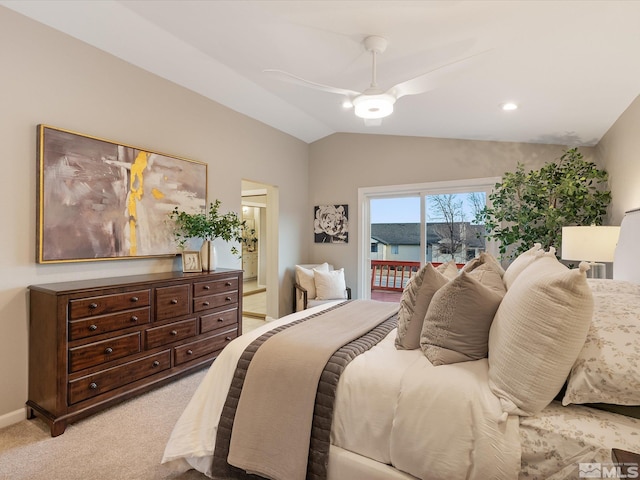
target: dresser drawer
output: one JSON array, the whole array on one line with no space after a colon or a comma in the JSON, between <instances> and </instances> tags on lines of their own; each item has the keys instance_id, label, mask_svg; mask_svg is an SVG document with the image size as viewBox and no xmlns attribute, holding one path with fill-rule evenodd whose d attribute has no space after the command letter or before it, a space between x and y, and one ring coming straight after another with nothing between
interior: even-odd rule
<instances>
[{"instance_id":1,"label":"dresser drawer","mask_svg":"<svg viewBox=\"0 0 640 480\"><path fill-rule=\"evenodd\" d=\"M237 329L231 329L220 333L220 334L197 340L193 342L175 347L175 365L177 365L191 361L199 357L204 356L223 349L230 341L237 337Z\"/></svg>"},{"instance_id":2,"label":"dresser drawer","mask_svg":"<svg viewBox=\"0 0 640 480\"><path fill-rule=\"evenodd\" d=\"M221 310L214 313L207 314L200 317L200 333L204 333L222 328L237 326L238 316L238 309L236 308L225 310Z\"/></svg>"},{"instance_id":3,"label":"dresser drawer","mask_svg":"<svg viewBox=\"0 0 640 480\"><path fill-rule=\"evenodd\" d=\"M150 319L150 307L131 310L121 313L98 316L91 318L71 321L69 325L69 340L75 340L82 338L89 337L138 325L149 323Z\"/></svg>"},{"instance_id":4,"label":"dresser drawer","mask_svg":"<svg viewBox=\"0 0 640 480\"><path fill-rule=\"evenodd\" d=\"M166 344L194 336L196 335L196 319L194 318L157 327L150 328L145 331L146 339L146 348L151 349Z\"/></svg>"},{"instance_id":5,"label":"dresser drawer","mask_svg":"<svg viewBox=\"0 0 640 480\"><path fill-rule=\"evenodd\" d=\"M133 333L116 337L110 339L81 346L69 349L69 372L75 372L93 366L127 356L141 351L140 338L140 332Z\"/></svg>"},{"instance_id":6,"label":"dresser drawer","mask_svg":"<svg viewBox=\"0 0 640 480\"><path fill-rule=\"evenodd\" d=\"M204 282L195 282L193 286L194 290L194 297L204 296L224 292L235 290L238 290L238 278L234 276L233 277L229 277L212 280Z\"/></svg>"},{"instance_id":7,"label":"dresser drawer","mask_svg":"<svg viewBox=\"0 0 640 480\"><path fill-rule=\"evenodd\" d=\"M141 379L170 368L171 364L170 349L156 354L126 363L122 365L105 370L92 375L69 382L68 396L70 405L109 391L121 386Z\"/></svg>"},{"instance_id":8,"label":"dresser drawer","mask_svg":"<svg viewBox=\"0 0 640 480\"><path fill-rule=\"evenodd\" d=\"M238 303L238 291L233 291L229 292L214 295L204 296L193 299L193 308L194 312L198 312L214 308L221 307Z\"/></svg>"},{"instance_id":9,"label":"dresser drawer","mask_svg":"<svg viewBox=\"0 0 640 480\"><path fill-rule=\"evenodd\" d=\"M174 286L156 288L156 306L155 319L158 321L189 314L189 284Z\"/></svg>"},{"instance_id":10,"label":"dresser drawer","mask_svg":"<svg viewBox=\"0 0 640 480\"><path fill-rule=\"evenodd\" d=\"M76 319L136 308L150 305L150 290L140 290L120 294L116 294L69 300L69 319Z\"/></svg>"}]
</instances>

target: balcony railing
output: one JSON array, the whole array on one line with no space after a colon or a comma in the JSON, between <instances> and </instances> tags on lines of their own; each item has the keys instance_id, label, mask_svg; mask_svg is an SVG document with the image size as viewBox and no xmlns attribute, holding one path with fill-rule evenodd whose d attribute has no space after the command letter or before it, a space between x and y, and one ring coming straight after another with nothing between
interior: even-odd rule
<instances>
[{"instance_id":1,"label":"balcony railing","mask_svg":"<svg viewBox=\"0 0 640 480\"><path fill-rule=\"evenodd\" d=\"M420 262L404 261L371 260L371 291L380 290L387 291L402 292L404 288L410 279L420 268ZM436 267L442 264L437 262L432 262L432 265ZM458 269L462 268L465 264L457 264Z\"/></svg>"}]
</instances>

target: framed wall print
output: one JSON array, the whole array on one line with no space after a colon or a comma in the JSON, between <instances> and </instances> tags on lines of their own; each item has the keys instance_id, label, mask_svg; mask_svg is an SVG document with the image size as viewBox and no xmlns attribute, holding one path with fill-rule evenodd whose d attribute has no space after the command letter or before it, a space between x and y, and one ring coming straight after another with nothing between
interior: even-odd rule
<instances>
[{"instance_id":1,"label":"framed wall print","mask_svg":"<svg viewBox=\"0 0 640 480\"><path fill-rule=\"evenodd\" d=\"M38 125L37 263L53 263L135 258L170 255L178 253L167 214L176 206L183 210L197 211L206 207L207 189L207 164L118 143L44 125Z\"/></svg>"},{"instance_id":2,"label":"framed wall print","mask_svg":"<svg viewBox=\"0 0 640 480\"><path fill-rule=\"evenodd\" d=\"M200 255L200 252L196 251L183 251L182 254L182 260L183 272L202 272L202 267Z\"/></svg>"},{"instance_id":3,"label":"framed wall print","mask_svg":"<svg viewBox=\"0 0 640 480\"><path fill-rule=\"evenodd\" d=\"M314 237L315 243L348 243L348 205L342 204L340 205L320 205L314 207Z\"/></svg>"}]
</instances>

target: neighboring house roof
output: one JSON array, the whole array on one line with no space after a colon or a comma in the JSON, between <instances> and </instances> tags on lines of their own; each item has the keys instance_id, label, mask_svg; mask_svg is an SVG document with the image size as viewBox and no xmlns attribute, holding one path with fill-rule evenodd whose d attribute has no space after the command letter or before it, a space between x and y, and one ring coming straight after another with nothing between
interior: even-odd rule
<instances>
[{"instance_id":1,"label":"neighboring house roof","mask_svg":"<svg viewBox=\"0 0 640 480\"><path fill-rule=\"evenodd\" d=\"M377 242L389 245L420 245L420 223L385 223L383 224L371 224L371 238ZM475 225L468 222L456 222L456 224L465 224L466 228L470 230L469 246L474 247L480 247L484 246L482 239L477 237L477 234L484 234L484 225ZM447 223L440 222L427 224L427 244L434 244L439 242L441 238L437 230Z\"/></svg>"},{"instance_id":2,"label":"neighboring house roof","mask_svg":"<svg viewBox=\"0 0 640 480\"><path fill-rule=\"evenodd\" d=\"M420 245L420 223L386 223L384 224L371 224L371 237L381 243L389 245Z\"/></svg>"}]
</instances>

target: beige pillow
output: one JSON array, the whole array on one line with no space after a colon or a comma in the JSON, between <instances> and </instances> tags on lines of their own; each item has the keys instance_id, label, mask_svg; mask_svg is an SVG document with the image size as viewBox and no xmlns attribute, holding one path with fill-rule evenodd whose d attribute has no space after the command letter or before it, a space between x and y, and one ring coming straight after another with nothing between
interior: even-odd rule
<instances>
[{"instance_id":1,"label":"beige pillow","mask_svg":"<svg viewBox=\"0 0 640 480\"><path fill-rule=\"evenodd\" d=\"M423 322L431 299L436 291L448 282L448 279L434 268L431 263L427 263L410 281L405 288L402 294L398 316L398 326L395 344L397 349L416 349L420 347L420 338Z\"/></svg>"},{"instance_id":2,"label":"beige pillow","mask_svg":"<svg viewBox=\"0 0 640 480\"><path fill-rule=\"evenodd\" d=\"M325 271L313 268L316 292L316 300L324 300L343 299L347 298L346 291L346 285L343 268L337 270Z\"/></svg>"},{"instance_id":3,"label":"beige pillow","mask_svg":"<svg viewBox=\"0 0 640 480\"><path fill-rule=\"evenodd\" d=\"M421 334L420 345L425 355L434 366L480 359L487 357L489 330L495 314L506 291L499 273L488 266L484 265L471 272L463 272L441 288L434 294L426 314Z\"/></svg>"},{"instance_id":4,"label":"beige pillow","mask_svg":"<svg viewBox=\"0 0 640 480\"><path fill-rule=\"evenodd\" d=\"M478 281L486 287L498 293L502 298L506 293L506 286L505 286L500 273L495 267L495 266L488 263L475 268L472 272L465 272Z\"/></svg>"},{"instance_id":5,"label":"beige pillow","mask_svg":"<svg viewBox=\"0 0 640 480\"><path fill-rule=\"evenodd\" d=\"M494 394L500 398L503 411L508 414L534 415L550 403L560 390L568 375L585 341L593 313L593 297L585 276L588 265L582 263L579 269L569 270L547 254L528 266L525 274L518 277L508 290L499 307L490 330L489 339L489 385Z\"/></svg>"},{"instance_id":6,"label":"beige pillow","mask_svg":"<svg viewBox=\"0 0 640 480\"><path fill-rule=\"evenodd\" d=\"M504 275L505 271L498 260L492 255L486 252L481 252L479 256L466 263L462 270L468 273L474 270L482 265L487 265L491 267L502 276Z\"/></svg>"},{"instance_id":7,"label":"beige pillow","mask_svg":"<svg viewBox=\"0 0 640 480\"><path fill-rule=\"evenodd\" d=\"M539 252L543 252L540 243L536 243L532 248L519 255L507 268L503 276L503 280L507 289L508 290L515 280L535 259Z\"/></svg>"},{"instance_id":8,"label":"beige pillow","mask_svg":"<svg viewBox=\"0 0 640 480\"><path fill-rule=\"evenodd\" d=\"M444 263L435 268L436 270L450 280L457 277L459 272L455 261L452 260L448 262Z\"/></svg>"},{"instance_id":9,"label":"beige pillow","mask_svg":"<svg viewBox=\"0 0 640 480\"><path fill-rule=\"evenodd\" d=\"M312 269L306 268L299 265L295 265L295 271L296 283L306 290L308 299L316 299L316 291L314 275L314 269L317 270L327 272L329 271L329 266L326 262L317 266Z\"/></svg>"}]
</instances>

